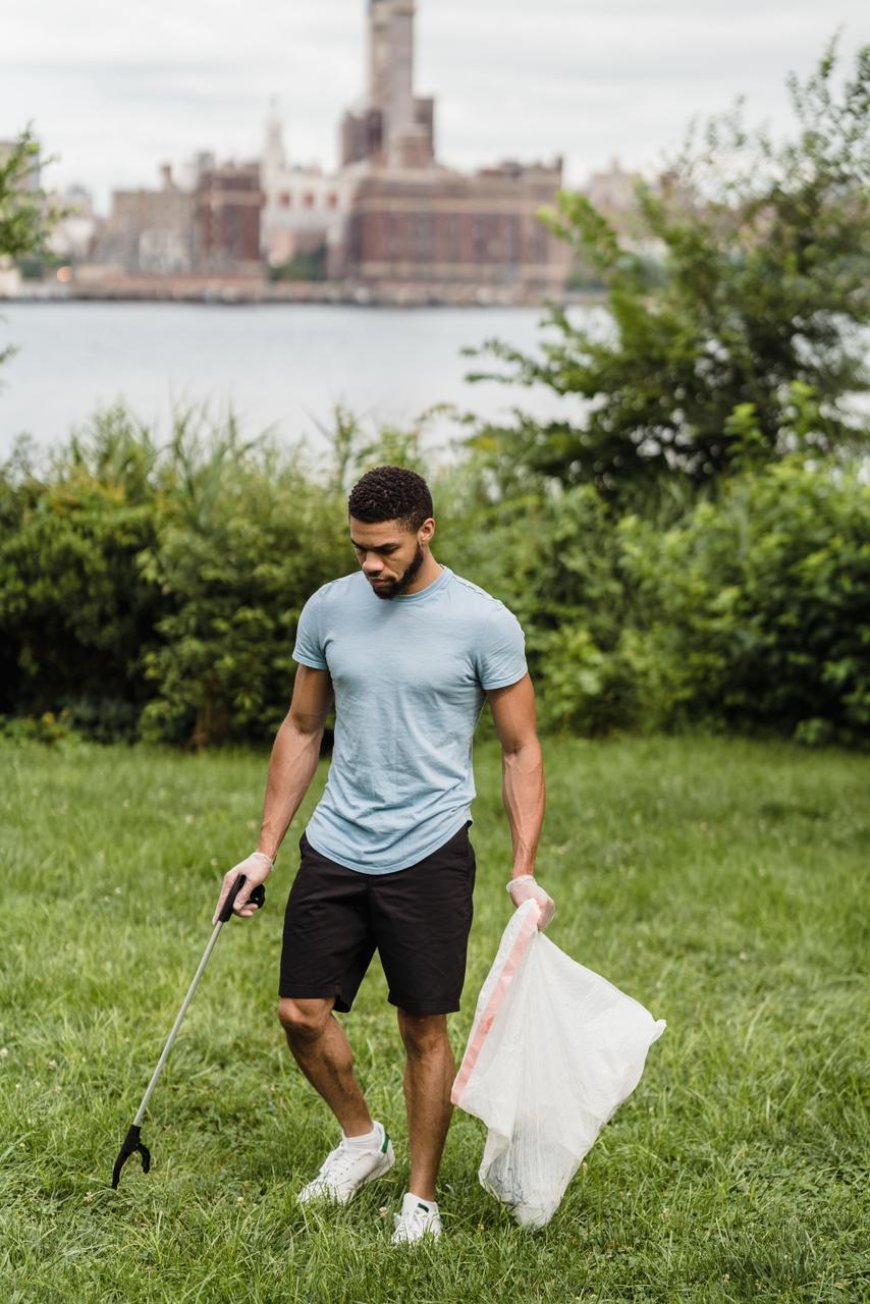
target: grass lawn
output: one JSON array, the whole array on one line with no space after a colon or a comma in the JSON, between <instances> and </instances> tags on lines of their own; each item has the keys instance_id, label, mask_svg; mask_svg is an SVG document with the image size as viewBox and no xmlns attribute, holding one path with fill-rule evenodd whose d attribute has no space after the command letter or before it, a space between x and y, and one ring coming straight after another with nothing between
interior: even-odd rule
<instances>
[{"instance_id":1,"label":"grass lawn","mask_svg":"<svg viewBox=\"0 0 870 1304\"><path fill-rule=\"evenodd\" d=\"M291 829L261 916L225 929L142 1128L155 1160L149 1177L130 1159L117 1194L110 1190L111 1167L205 943L221 874L253 846L267 758L246 753L192 758L150 749L0 744L3 921L0 954L0 1302L106 1304L151 1301L244 1304L517 1301L860 1301L868 1295L867 959L868 761L856 756L718 739L548 743L550 805L539 871L559 907L549 935L559 946L642 1001L669 1029L650 1051L644 1080L592 1149L549 1227L523 1233L476 1181L484 1129L458 1112L447 1144L440 1193L446 1231L441 1243L408 1251L388 1243L406 1176L401 1071L395 1020L376 965L347 1024L369 1102L393 1135L399 1159L391 1173L333 1216L303 1215L293 1197L336 1140L336 1127L288 1057L274 1014L282 913L303 818ZM457 1053L464 1047L477 993L507 918L508 832L500 806L497 750L488 742L477 749L477 907L464 1009L452 1022Z\"/></svg>"}]
</instances>

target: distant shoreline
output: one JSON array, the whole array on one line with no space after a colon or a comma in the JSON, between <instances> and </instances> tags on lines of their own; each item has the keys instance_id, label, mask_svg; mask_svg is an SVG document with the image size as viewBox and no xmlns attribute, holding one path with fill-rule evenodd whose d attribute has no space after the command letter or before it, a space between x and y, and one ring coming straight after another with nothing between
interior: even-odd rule
<instances>
[{"instance_id":1,"label":"distant shoreline","mask_svg":"<svg viewBox=\"0 0 870 1304\"><path fill-rule=\"evenodd\" d=\"M192 304L226 306L252 306L285 304L404 308L544 308L550 300L545 296L526 296L507 286L440 286L394 284L375 287L334 282L265 283L246 279L125 277L100 282L62 285L46 282L24 283L13 293L0 294L0 303L26 304L98 302ZM558 298L559 305L595 304L604 301L604 292L590 291L563 292Z\"/></svg>"}]
</instances>

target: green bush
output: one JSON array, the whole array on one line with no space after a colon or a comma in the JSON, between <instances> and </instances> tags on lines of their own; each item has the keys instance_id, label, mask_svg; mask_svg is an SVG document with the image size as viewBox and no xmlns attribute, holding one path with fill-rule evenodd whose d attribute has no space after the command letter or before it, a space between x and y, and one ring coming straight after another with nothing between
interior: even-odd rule
<instances>
[{"instance_id":1,"label":"green bush","mask_svg":"<svg viewBox=\"0 0 870 1304\"><path fill-rule=\"evenodd\" d=\"M384 461L419 464L419 432L382 431L372 443L349 414L337 408L332 429L323 431L330 443L329 459L319 475L296 453L283 451L267 438L244 444L232 420L221 431L202 431L193 420L181 420L164 461L165 498L154 545L139 556L143 579L162 593L157 644L146 652L145 667L152 693L139 721L143 736L202 747L219 742L269 741L287 711L296 667L292 657L297 622L305 601L319 586L353 570L356 565L347 535L346 494L363 468Z\"/></svg>"},{"instance_id":2,"label":"green bush","mask_svg":"<svg viewBox=\"0 0 870 1304\"><path fill-rule=\"evenodd\" d=\"M415 464L430 476L438 511L437 557L505 601L523 623L544 729L597 735L617 728L670 729L689 725L783 734L812 744L835 741L858 746L870 733L870 491L857 469L796 455L776 464L753 468L752 413L735 413L745 464L712 496L693 501L676 491L649 503L646 515L623 515L590 484L564 488L524 470L472 457L445 467L425 466L417 432L388 431L368 444L347 414L338 413L330 463L318 473L265 440L244 443L231 419L218 429L183 415L163 449L121 409L105 414L38 473L23 447L0 471L0 714L51 721L100 741L140 736L194 746L269 739L286 711L295 670L292 651L299 612L314 589L355 567L346 536L345 491L365 466L386 460ZM33 724L37 736L54 730Z\"/></svg>"},{"instance_id":3,"label":"green bush","mask_svg":"<svg viewBox=\"0 0 870 1304\"><path fill-rule=\"evenodd\" d=\"M155 494L147 479L154 450L116 411L98 419L89 448L76 441L41 474L22 446L0 472L0 667L2 674L0 710L36 716L106 699L130 704L119 735L129 734L147 694L143 668L143 650L153 638L159 592L142 577L136 559L156 538Z\"/></svg>"},{"instance_id":4,"label":"green bush","mask_svg":"<svg viewBox=\"0 0 870 1304\"><path fill-rule=\"evenodd\" d=\"M304 601L318 586L351 569L354 562L344 536L343 509L335 494L308 479L297 465L273 453L216 448L200 460L164 512L156 544L140 557L144 580L159 587L164 605L157 627L160 643L146 654L146 671L153 693L141 717L144 736L202 745L229 740L270 739L287 710L295 667L292 656L296 624Z\"/></svg>"},{"instance_id":5,"label":"green bush","mask_svg":"<svg viewBox=\"0 0 870 1304\"><path fill-rule=\"evenodd\" d=\"M647 515L620 515L588 484L563 491L520 467L502 468L500 479L485 459L455 467L440 488L446 505L437 555L468 577L503 598L523 623L544 729L595 735L614 729L672 729L690 726L786 734L808 744L835 741L859 746L870 726L870 494L858 468L797 455L763 467L752 466L752 431L741 429L745 466L712 497L694 499L675 490L650 502ZM745 426L751 414L738 413L734 418Z\"/></svg>"},{"instance_id":6,"label":"green bush","mask_svg":"<svg viewBox=\"0 0 870 1304\"><path fill-rule=\"evenodd\" d=\"M618 518L591 485L556 491L532 476L510 487L506 495L487 499L485 478L474 487L475 467L465 463L454 474L457 481L465 480L465 494L457 483L444 496L450 507L438 555L462 574L498 596L516 613L525 630L530 669L540 692L539 715L543 729L573 729L594 735L631 722L637 712L631 675L615 653L629 609L630 592L621 568Z\"/></svg>"},{"instance_id":7,"label":"green bush","mask_svg":"<svg viewBox=\"0 0 870 1304\"><path fill-rule=\"evenodd\" d=\"M637 587L633 620L621 639L621 652L636 677L649 723L670 726L687 721L718 722L726 728L771 730L810 743L832 741L859 745L870 733L870 489L858 470L796 457L762 470L747 472L726 484L719 502L701 502L681 525L660 533L635 516L621 522L626 576Z\"/></svg>"},{"instance_id":8,"label":"green bush","mask_svg":"<svg viewBox=\"0 0 870 1304\"><path fill-rule=\"evenodd\" d=\"M372 442L347 413L336 411L329 462L318 473L265 437L245 443L232 416L215 426L204 413L179 412L164 448L122 406L98 414L87 429L38 469L32 450L22 443L0 471L0 712L38 720L53 712L68 727L102 743L139 736L199 747L227 741L266 741L287 710L295 668L292 657L297 619L305 601L318 586L354 569L346 528L346 492L361 470L377 461L419 462L419 432L384 431Z\"/></svg>"}]
</instances>

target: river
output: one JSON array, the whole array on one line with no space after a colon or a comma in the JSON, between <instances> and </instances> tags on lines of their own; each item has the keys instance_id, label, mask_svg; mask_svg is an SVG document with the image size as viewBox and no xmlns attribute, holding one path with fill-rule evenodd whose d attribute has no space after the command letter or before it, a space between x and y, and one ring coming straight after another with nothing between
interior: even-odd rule
<instances>
[{"instance_id":1,"label":"river","mask_svg":"<svg viewBox=\"0 0 870 1304\"><path fill-rule=\"evenodd\" d=\"M506 414L517 403L541 419L567 414L574 404L551 393L486 382L471 385L464 377L478 363L461 354L464 347L479 347L487 338L498 338L523 351L533 350L542 337L540 309L399 309L312 305L233 306L151 303L23 303L0 303L0 350L11 345L17 350L0 369L0 457L8 453L16 436L26 431L43 448L64 440L73 428L82 428L96 409L122 398L139 419L166 434L174 405L207 405L214 418L234 408L244 434L253 436L270 427L289 444L305 439L315 450L336 404L343 404L372 429L381 424L407 425L433 404L445 403L491 418ZM440 417L432 431L441 439L457 432L456 424Z\"/></svg>"}]
</instances>

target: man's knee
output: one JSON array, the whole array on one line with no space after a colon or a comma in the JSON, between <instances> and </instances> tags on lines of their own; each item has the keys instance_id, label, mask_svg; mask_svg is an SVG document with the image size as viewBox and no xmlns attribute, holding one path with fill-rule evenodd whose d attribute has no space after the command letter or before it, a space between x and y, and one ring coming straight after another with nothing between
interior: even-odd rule
<instances>
[{"instance_id":1,"label":"man's knee","mask_svg":"<svg viewBox=\"0 0 870 1304\"><path fill-rule=\"evenodd\" d=\"M433 1053L441 1049L445 1043L449 1044L447 1032L447 1015L415 1015L399 1009L398 1014L399 1029L406 1051L409 1055L422 1056Z\"/></svg>"},{"instance_id":2,"label":"man's knee","mask_svg":"<svg viewBox=\"0 0 870 1304\"><path fill-rule=\"evenodd\" d=\"M288 1038L293 1041L301 1042L317 1040L322 1034L330 1017L334 1003L333 1000L280 998L277 1011L279 1020Z\"/></svg>"}]
</instances>

